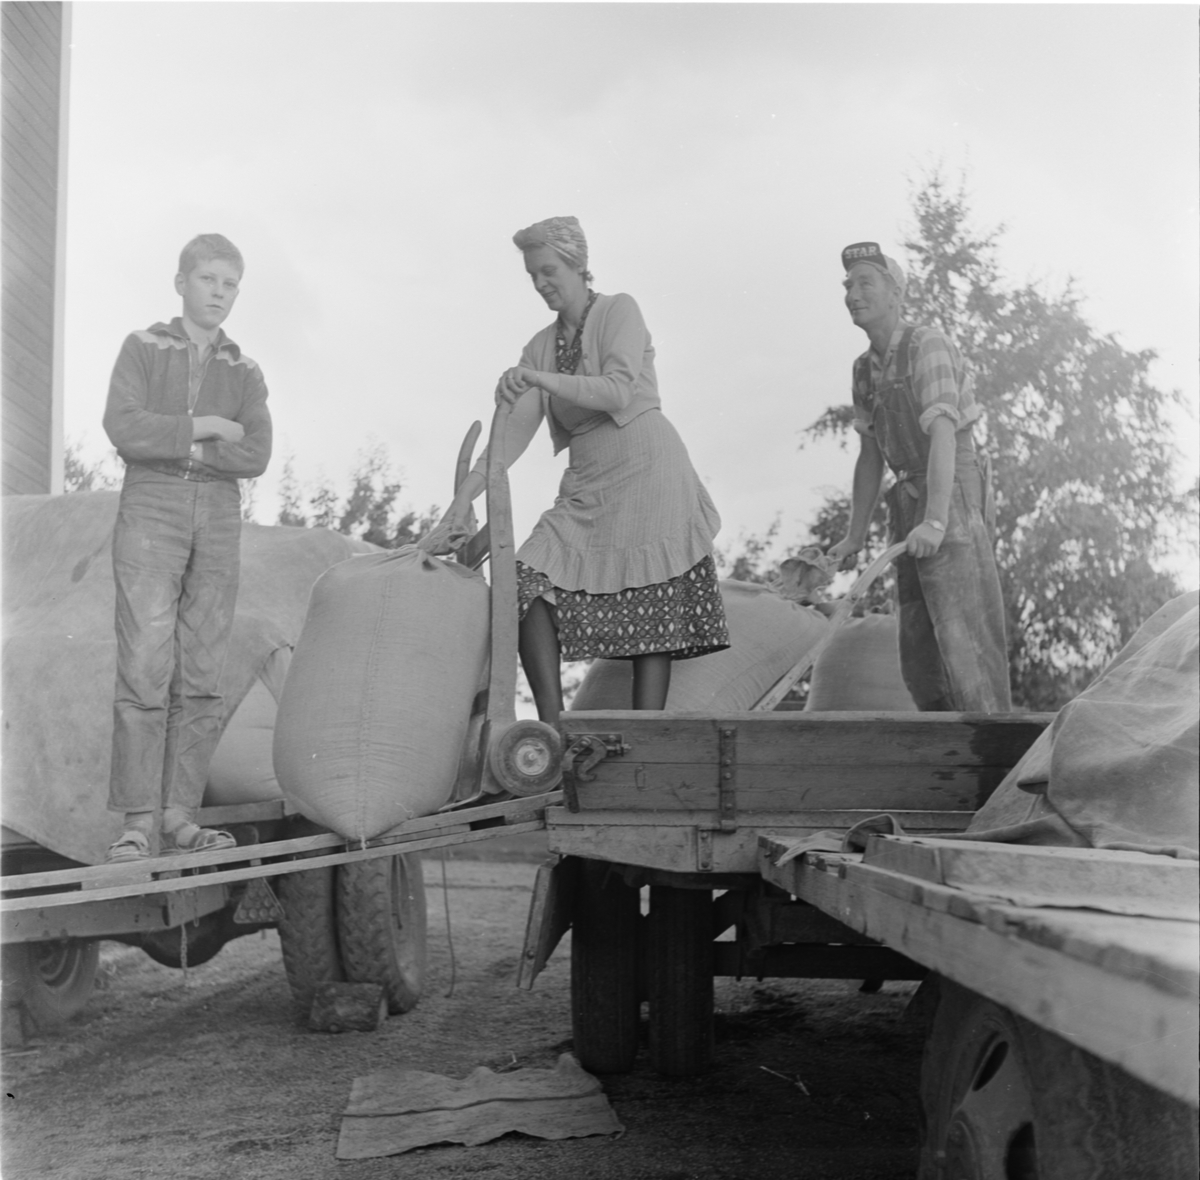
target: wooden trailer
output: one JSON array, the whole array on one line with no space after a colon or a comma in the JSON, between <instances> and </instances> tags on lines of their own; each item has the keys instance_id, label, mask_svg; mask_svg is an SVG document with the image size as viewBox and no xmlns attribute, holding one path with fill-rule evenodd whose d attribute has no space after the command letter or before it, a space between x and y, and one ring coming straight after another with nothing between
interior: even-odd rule
<instances>
[{"instance_id":1,"label":"wooden trailer","mask_svg":"<svg viewBox=\"0 0 1200 1180\"><path fill-rule=\"evenodd\" d=\"M3 944L5 1036L16 1039L29 1022L46 1028L60 1024L82 1009L92 992L101 938L130 942L166 966L183 967L208 961L231 939L273 926L279 929L283 961L298 1017L308 1017L317 983L342 981L381 984L391 1013L406 1012L418 1002L424 981L426 910L420 852L543 828L545 804L560 801L561 793L552 794L420 818L361 843L324 831L288 809L283 801L201 809L199 822L229 829L239 841L235 848L108 865L80 866L30 843L12 839L4 846L0 887L0 940Z\"/></svg>"},{"instance_id":2,"label":"wooden trailer","mask_svg":"<svg viewBox=\"0 0 1200 1180\"><path fill-rule=\"evenodd\" d=\"M567 752L563 802L545 813L552 861L539 872L519 979L528 988L564 932L571 929L573 1040L583 1066L602 1073L629 1070L637 1050L641 1004L648 1001L650 1061L659 1072L685 1076L712 1061L713 976L926 980L916 995L930 1019L922 1095L926 1128L921 1180L1070 1180L1075 1177L1193 1177L1196 1159L1197 865L1164 857L953 840L1051 719L1051 715L745 713L721 716L580 712L561 718ZM841 852L846 835L886 812L904 835L864 835Z\"/></svg>"}]
</instances>

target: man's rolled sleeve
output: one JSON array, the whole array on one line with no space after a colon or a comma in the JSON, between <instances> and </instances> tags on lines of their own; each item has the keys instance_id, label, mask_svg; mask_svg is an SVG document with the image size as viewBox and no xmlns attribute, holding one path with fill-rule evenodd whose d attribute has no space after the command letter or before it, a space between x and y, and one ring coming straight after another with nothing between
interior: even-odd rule
<instances>
[{"instance_id":1,"label":"man's rolled sleeve","mask_svg":"<svg viewBox=\"0 0 1200 1180\"><path fill-rule=\"evenodd\" d=\"M920 408L919 427L928 434L933 420L940 416L948 416L957 428L963 420L959 387L952 354L948 343L940 333L930 331L920 340L913 375L914 389Z\"/></svg>"}]
</instances>

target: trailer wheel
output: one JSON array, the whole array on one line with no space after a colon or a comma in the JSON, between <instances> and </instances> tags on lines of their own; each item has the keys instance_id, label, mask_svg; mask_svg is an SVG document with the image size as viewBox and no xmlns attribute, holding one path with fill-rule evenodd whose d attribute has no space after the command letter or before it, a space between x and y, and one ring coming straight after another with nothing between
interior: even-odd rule
<instances>
[{"instance_id":1,"label":"trailer wheel","mask_svg":"<svg viewBox=\"0 0 1200 1180\"><path fill-rule=\"evenodd\" d=\"M571 942L571 998L574 1053L584 1069L598 1073L624 1073L632 1070L637 1051L640 1004L638 973L640 908L639 891L628 885L604 861L581 860L573 914Z\"/></svg>"},{"instance_id":2,"label":"trailer wheel","mask_svg":"<svg viewBox=\"0 0 1200 1180\"><path fill-rule=\"evenodd\" d=\"M420 857L414 853L347 863L339 867L337 907L339 939L346 978L351 982L383 984L390 1013L405 1013L417 1004L423 988L426 965L426 900Z\"/></svg>"},{"instance_id":3,"label":"trailer wheel","mask_svg":"<svg viewBox=\"0 0 1200 1180\"><path fill-rule=\"evenodd\" d=\"M47 1030L60 1026L83 1010L93 991L99 956L99 941L94 939L71 939L64 940L11 944L4 947L4 979L38 1027Z\"/></svg>"},{"instance_id":4,"label":"trailer wheel","mask_svg":"<svg viewBox=\"0 0 1200 1180\"><path fill-rule=\"evenodd\" d=\"M488 756L492 773L499 783L512 794L523 797L541 794L554 788L562 779L563 739L557 730L543 722L525 719L517 721L508 727L494 740Z\"/></svg>"},{"instance_id":5,"label":"trailer wheel","mask_svg":"<svg viewBox=\"0 0 1200 1180\"><path fill-rule=\"evenodd\" d=\"M668 1076L687 1076L699 1073L711 1066L714 1040L713 1019L713 899L710 891L652 885L650 896L648 951L650 1058L655 1071Z\"/></svg>"},{"instance_id":6,"label":"trailer wheel","mask_svg":"<svg viewBox=\"0 0 1200 1180\"><path fill-rule=\"evenodd\" d=\"M1194 1180L1198 1167L1196 1116L1184 1103L1164 1095L1119 1069L971 991L939 978L940 1000L922 1058L921 1091L924 1131L919 1178L927 1180Z\"/></svg>"},{"instance_id":7,"label":"trailer wheel","mask_svg":"<svg viewBox=\"0 0 1200 1180\"><path fill-rule=\"evenodd\" d=\"M278 878L277 893L284 915L278 923L283 963L298 1018L305 1019L310 1015L315 987L321 982L340 982L345 979L338 939L335 893L336 868L329 866L283 875Z\"/></svg>"}]
</instances>

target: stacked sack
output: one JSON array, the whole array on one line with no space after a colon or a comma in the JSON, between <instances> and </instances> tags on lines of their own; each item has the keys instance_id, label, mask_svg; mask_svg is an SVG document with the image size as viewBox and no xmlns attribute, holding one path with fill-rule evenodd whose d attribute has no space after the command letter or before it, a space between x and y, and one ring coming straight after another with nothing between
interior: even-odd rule
<instances>
[{"instance_id":1,"label":"stacked sack","mask_svg":"<svg viewBox=\"0 0 1200 1180\"><path fill-rule=\"evenodd\" d=\"M488 585L478 573L413 547L360 557L331 568L314 586L307 615L283 689L275 725L274 770L285 795L306 817L350 839L368 840L412 818L431 813L449 800L455 783L474 700L482 682L488 655Z\"/></svg>"},{"instance_id":2,"label":"stacked sack","mask_svg":"<svg viewBox=\"0 0 1200 1180\"><path fill-rule=\"evenodd\" d=\"M917 709L902 679L899 659L897 618L889 614L869 614L863 617L849 619L837 629L813 668L806 711L906 712Z\"/></svg>"},{"instance_id":3,"label":"stacked sack","mask_svg":"<svg viewBox=\"0 0 1200 1180\"><path fill-rule=\"evenodd\" d=\"M746 712L827 633L829 622L820 612L784 599L767 586L726 579L719 583L731 641L729 649L711 655L674 662L666 708L670 712ZM632 700L632 666L629 660L600 660L594 661L571 704L572 711L630 709Z\"/></svg>"}]
</instances>

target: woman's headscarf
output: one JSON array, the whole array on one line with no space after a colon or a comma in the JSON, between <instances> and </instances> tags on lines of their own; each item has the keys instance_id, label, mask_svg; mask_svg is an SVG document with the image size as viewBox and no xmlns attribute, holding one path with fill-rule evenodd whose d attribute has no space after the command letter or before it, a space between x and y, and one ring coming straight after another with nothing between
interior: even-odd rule
<instances>
[{"instance_id":1,"label":"woman's headscarf","mask_svg":"<svg viewBox=\"0 0 1200 1180\"><path fill-rule=\"evenodd\" d=\"M576 217L554 217L536 223L517 232L513 237L514 244L523 251L542 245L550 246L572 266L587 269L588 254L586 239L579 222Z\"/></svg>"}]
</instances>

